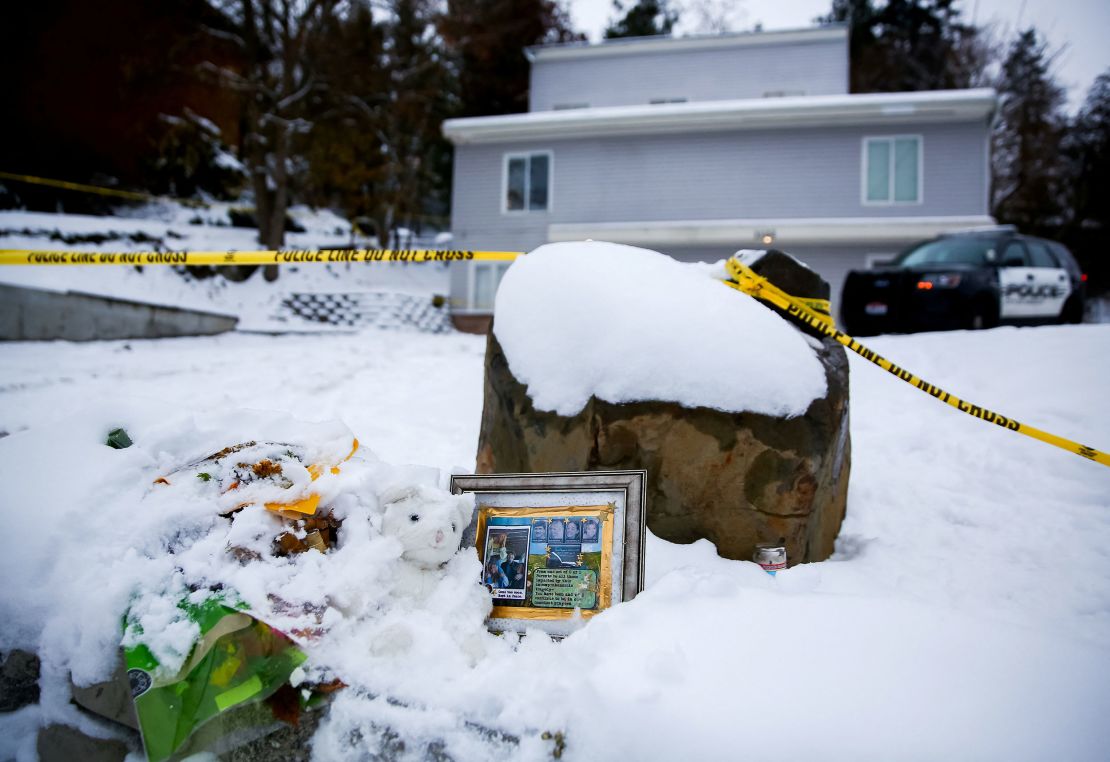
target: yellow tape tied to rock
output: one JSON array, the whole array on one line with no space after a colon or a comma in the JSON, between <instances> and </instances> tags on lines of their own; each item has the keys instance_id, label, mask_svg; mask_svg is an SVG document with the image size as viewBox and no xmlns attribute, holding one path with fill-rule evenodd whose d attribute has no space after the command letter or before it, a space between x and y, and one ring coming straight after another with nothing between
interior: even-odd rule
<instances>
[{"instance_id":1,"label":"yellow tape tied to rock","mask_svg":"<svg viewBox=\"0 0 1110 762\"><path fill-rule=\"evenodd\" d=\"M451 250L322 249L316 250L248 251L130 252L98 252L31 250L0 250L0 265L253 265L317 263L512 261L521 256L521 252ZM898 366L836 329L826 300L793 297L736 259L731 257L725 265L731 279L723 281L726 285L777 307L789 318L823 333L903 381L966 414L1071 452L1110 467L1110 454L1049 433L963 400Z\"/></svg>"},{"instance_id":2,"label":"yellow tape tied to rock","mask_svg":"<svg viewBox=\"0 0 1110 762\"><path fill-rule=\"evenodd\" d=\"M923 380L864 346L853 338L837 330L830 316L813 311L800 300L788 294L734 258L730 258L725 266L732 279L723 282L730 287L766 302L786 312L788 317L828 336L903 381L939 400L971 416L1071 452L1103 465L1110 466L1110 454L1049 433L963 400Z\"/></svg>"},{"instance_id":3,"label":"yellow tape tied to rock","mask_svg":"<svg viewBox=\"0 0 1110 762\"><path fill-rule=\"evenodd\" d=\"M222 266L235 265L282 265L306 263L445 262L484 261L511 261L520 256L520 252L451 250L319 249L315 250L207 251L168 251L108 252L61 250L0 250L0 265L51 265L68 266L115 265L169 265L173 266L196 265Z\"/></svg>"}]
</instances>

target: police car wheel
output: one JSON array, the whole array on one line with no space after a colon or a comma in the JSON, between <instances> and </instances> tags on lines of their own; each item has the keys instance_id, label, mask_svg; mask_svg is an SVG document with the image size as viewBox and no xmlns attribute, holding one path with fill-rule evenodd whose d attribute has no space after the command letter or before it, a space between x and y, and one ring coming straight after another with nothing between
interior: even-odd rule
<instances>
[{"instance_id":1,"label":"police car wheel","mask_svg":"<svg viewBox=\"0 0 1110 762\"><path fill-rule=\"evenodd\" d=\"M1084 307L1082 299L1074 294L1066 302L1061 312L1060 319L1060 323L1065 323L1078 324L1083 322Z\"/></svg>"},{"instance_id":2,"label":"police car wheel","mask_svg":"<svg viewBox=\"0 0 1110 762\"><path fill-rule=\"evenodd\" d=\"M997 316L993 306L983 299L978 299L972 304L968 314L966 328L970 330L981 330L993 327L997 324Z\"/></svg>"}]
</instances>

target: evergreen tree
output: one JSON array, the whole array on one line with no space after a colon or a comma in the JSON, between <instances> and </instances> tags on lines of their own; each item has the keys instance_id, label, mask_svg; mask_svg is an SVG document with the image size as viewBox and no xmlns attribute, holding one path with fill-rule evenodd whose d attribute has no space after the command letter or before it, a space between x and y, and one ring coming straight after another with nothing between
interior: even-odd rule
<instances>
[{"instance_id":1,"label":"evergreen tree","mask_svg":"<svg viewBox=\"0 0 1110 762\"><path fill-rule=\"evenodd\" d=\"M459 116L478 116L527 111L530 71L523 49L533 45L566 42L585 39L572 31L568 15L562 5L554 0L447 0L446 11L440 18L439 29L454 58L453 66L459 89Z\"/></svg>"},{"instance_id":2,"label":"evergreen tree","mask_svg":"<svg viewBox=\"0 0 1110 762\"><path fill-rule=\"evenodd\" d=\"M625 11L626 7L620 0L613 0L614 11L618 14L624 13L623 17L610 23L603 36L607 39L663 35L670 35L673 27L679 18L678 10L670 8L667 0L639 0Z\"/></svg>"},{"instance_id":3,"label":"evergreen tree","mask_svg":"<svg viewBox=\"0 0 1110 762\"><path fill-rule=\"evenodd\" d=\"M205 61L221 61L233 66L240 61L227 19L203 0L161 0L155 3L138 0L55 0L45 3L5 3L0 35L6 63L0 67L0 86L5 105L4 139L0 141L0 167L7 171L134 190L185 196L198 192L229 197L241 182L221 151L238 143L238 95L210 85L195 69ZM9 181L0 203L44 210L103 214L120 205L121 199Z\"/></svg>"},{"instance_id":4,"label":"evergreen tree","mask_svg":"<svg viewBox=\"0 0 1110 762\"><path fill-rule=\"evenodd\" d=\"M848 23L850 32L850 88L853 93L913 91L972 87L983 83L984 73L993 57L993 51L984 32L963 22L953 0L891 0L878 9L870 0L834 0L830 13L817 21L824 23Z\"/></svg>"},{"instance_id":5,"label":"evergreen tree","mask_svg":"<svg viewBox=\"0 0 1110 762\"><path fill-rule=\"evenodd\" d=\"M1072 160L1074 180L1071 185L1072 220L1076 226L1091 229L1110 229L1110 68L1095 80L1069 131L1067 142L1067 153Z\"/></svg>"},{"instance_id":6,"label":"evergreen tree","mask_svg":"<svg viewBox=\"0 0 1110 762\"><path fill-rule=\"evenodd\" d=\"M385 24L376 23L369 3L360 3L347 19L336 19L327 34L319 36L308 49L308 56L314 66L323 71L329 81L343 82L343 87L317 91L312 97L311 108L316 115L310 131L298 146L307 165L307 177L302 191L306 201L316 206L335 207L350 219L378 217L377 205L389 159L381 149L380 131L383 113L389 102L389 82Z\"/></svg>"},{"instance_id":7,"label":"evergreen tree","mask_svg":"<svg viewBox=\"0 0 1110 762\"><path fill-rule=\"evenodd\" d=\"M336 85L318 94L314 107L318 115L303 145L308 164L307 198L314 203L340 207L349 219L368 218L371 222L362 232L375 234L383 246L392 245L391 239L398 226L419 230L428 210L441 215L446 207L450 163L448 149L438 127L454 107L454 84L435 30L431 3L427 0L392 0L382 22L375 22L369 4L360 4L348 19L342 20L311 52L318 65Z\"/></svg>"},{"instance_id":8,"label":"evergreen tree","mask_svg":"<svg viewBox=\"0 0 1110 762\"><path fill-rule=\"evenodd\" d=\"M1068 159L1069 223L1062 236L1089 277L1088 293L1106 292L1110 287L1110 69L1095 79L1065 139L1065 154Z\"/></svg>"},{"instance_id":9,"label":"evergreen tree","mask_svg":"<svg viewBox=\"0 0 1110 762\"><path fill-rule=\"evenodd\" d=\"M1064 182L1061 149L1066 120L1063 113L1064 93L1049 72L1050 61L1045 43L1032 28L1020 34L1011 46L996 87L1000 101L992 141L992 214L1001 222L1014 224L1026 232L1054 232L1062 222Z\"/></svg>"},{"instance_id":10,"label":"evergreen tree","mask_svg":"<svg viewBox=\"0 0 1110 762\"><path fill-rule=\"evenodd\" d=\"M420 231L422 217L429 208L444 211L449 176L442 173L447 165L442 159L450 153L439 126L456 106L453 94L455 85L443 52L443 44L436 32L431 2L427 0L393 0L393 20L389 28L388 61L390 103L384 114L381 133L383 154L388 158L387 165L390 169L377 221L380 231L394 231L399 224Z\"/></svg>"}]
</instances>

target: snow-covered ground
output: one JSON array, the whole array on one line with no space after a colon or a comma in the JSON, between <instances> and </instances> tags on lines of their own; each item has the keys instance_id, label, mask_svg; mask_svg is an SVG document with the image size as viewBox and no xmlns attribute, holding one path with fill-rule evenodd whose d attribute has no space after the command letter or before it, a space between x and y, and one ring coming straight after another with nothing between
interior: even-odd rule
<instances>
[{"instance_id":1,"label":"snow-covered ground","mask_svg":"<svg viewBox=\"0 0 1110 762\"><path fill-rule=\"evenodd\" d=\"M258 271L243 283L233 283L222 278L192 279L164 266L143 268L109 266L83 267L22 266L0 268L0 283L58 291L74 291L234 315L240 318L239 329L260 331L327 330L329 326L313 321L300 325L280 314L280 304L289 294L389 292L425 296L448 293L447 265L376 264L283 265L278 282L266 283ZM106 217L0 210L0 249L119 251L183 250L196 251L258 250L256 230L227 225L228 203L198 210L167 203L144 205ZM377 241L353 236L348 222L325 210L312 210L296 207L289 213L306 232L286 234L286 247L299 249L356 246L362 248L376 248Z\"/></svg>"},{"instance_id":2,"label":"snow-covered ground","mask_svg":"<svg viewBox=\"0 0 1110 762\"><path fill-rule=\"evenodd\" d=\"M331 659L346 666L347 689L317 741L316 757L326 760L351 751L343 742L350 730L384 718L413 734L459 735L464 720L530 737L545 729L566 731L566 759L738 759L769 754L800 759L1106 759L1110 735L1110 469L960 414L852 357L853 464L847 517L834 558L768 577L753 564L720 559L706 541L681 547L652 538L647 549L647 588L636 600L603 613L561 644L533 634L516 647L491 639L486 656L471 667L433 638L409 658L371 659L353 645ZM15 503L4 501L10 548L1 556L0 650L33 638L34 620L65 595L42 589L42 574L61 585L58 568L77 569L94 581L101 570L80 566L82 549L93 559L129 538L108 488L122 475L148 475L138 454L93 449L96 431L134 415L136 432L153 431L155 421L226 421L227 409L246 407L312 420L340 419L385 462L426 464L447 470L473 467L481 404L483 340L478 337L371 331L347 336L228 335L212 338L72 344L0 344L0 430L0 480ZM1020 420L1103 449L1110 447L1110 411L1104 394L1110 370L1110 326L1071 326L880 338L868 343L892 360L956 394ZM28 749L34 725L57 707L60 687L45 691L43 707L0 719L0 758ZM48 648L58 655L91 650L95 629L82 634L82 607L73 602L71 633L53 628ZM423 710L414 718L368 693L393 696ZM466 760L488 752L467 747L462 739L447 748ZM549 753L550 744L521 745L516 758ZM72 501L62 507L34 499L39 492ZM113 473L109 455L130 458L126 469ZM92 654L76 670L110 657Z\"/></svg>"},{"instance_id":3,"label":"snow-covered ground","mask_svg":"<svg viewBox=\"0 0 1110 762\"><path fill-rule=\"evenodd\" d=\"M458 761L507 754L471 729L477 725L521 737L516 759L543 758L552 751L541 730L566 732L568 759L734 759L766 754L809 759L1105 759L1110 740L1110 469L960 414L852 355L853 465L846 520L833 558L768 577L755 564L720 559L706 541L682 547L649 537L646 591L633 601L603 613L560 644L535 634L518 643L484 634L481 608L465 598L478 572L459 556L426 608L413 612L390 601L387 582L399 561L370 531L325 557L271 564L248 579L219 556L207 567L205 547L223 547L223 531L201 486L191 500L151 497L151 480L175 463L272 430L325 452L347 429L306 422L341 421L367 448L321 489L333 491L347 519L374 516L373 492L389 480L428 472L388 464L419 464L447 472L473 469L481 410L484 340L471 335L373 331L325 335L228 335L153 341L0 344L0 454L9 542L0 557L0 649L31 647L45 656L42 705L0 718L0 759L30 757L38 724L59 719L99 732L67 705L69 673L82 682L108 676L126 604L182 582L235 582L310 599L315 591L345 603L350 619L313 648L311 659L348 682L314 744L316 759L355 757L350 734L385 721L412 738L441 739ZM1104 396L1110 368L1110 324L883 337L867 344L930 382L1007 416L1101 449L1110 448L1110 410ZM186 280L169 269L0 267L0 282L101 293L239 314L244 328L274 329L273 306L289 292L388 290L417 294L447 293L444 267L285 268L277 284ZM527 334L545 331L555 289L517 304L523 337L513 365L567 410L592 393L623 398L653 392L654 364L683 352L692 368L673 397L681 401L696 379L769 372L735 357L698 358L698 343L654 329L658 346L615 387L603 366L630 339L615 334L578 353L598 313L615 307L602 288L577 337L565 326L548 337L594 370L588 378L570 378L528 349ZM193 222L196 211L148 206L110 219L0 211L0 247L114 250L255 248L253 231ZM663 268L657 275L717 318L747 323L768 317L744 297L710 283L686 281ZM328 213L296 211L308 232L289 236L290 247L348 245L350 230ZM378 628L394 620L414 623L418 635L407 653L373 654ZM774 388L727 390L721 404L765 405ZM103 433L122 424L136 437L135 447L117 452L101 445ZM796 340L767 324L765 354ZM456 641L479 636L482 658L470 659ZM631 291L622 294L626 313L652 308ZM719 355L737 349L722 336L701 337ZM84 243L49 241L53 233L87 237ZM534 270L541 283L567 275ZM221 218L216 210L198 213L202 223ZM821 390L802 390L796 408ZM524 280L521 267L505 283Z\"/></svg>"}]
</instances>

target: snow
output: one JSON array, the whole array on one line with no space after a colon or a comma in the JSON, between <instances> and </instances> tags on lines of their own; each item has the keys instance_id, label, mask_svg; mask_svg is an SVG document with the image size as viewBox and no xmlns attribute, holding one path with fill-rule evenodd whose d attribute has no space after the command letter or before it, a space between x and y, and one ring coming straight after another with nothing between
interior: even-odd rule
<instances>
[{"instance_id":1,"label":"snow","mask_svg":"<svg viewBox=\"0 0 1110 762\"><path fill-rule=\"evenodd\" d=\"M56 291L74 291L239 316L239 330L266 331L303 330L317 332L337 329L319 321L300 324L282 311L282 302L292 293L396 293L429 297L449 292L449 269L442 264L377 263L373 264L331 264L323 266L282 266L279 281L266 283L258 270L245 282L235 284L223 278L193 279L168 268L18 266L0 268L0 283ZM181 250L203 251L258 250L256 230L227 226L229 204L216 203L207 209L192 209L165 202L129 209L110 217L53 214L19 211L0 211L0 248L122 251ZM330 211L293 207L289 213L307 232L286 234L288 248L319 248L369 245L365 240L353 240L349 224ZM98 243L88 236L106 236L108 240Z\"/></svg>"},{"instance_id":2,"label":"snow","mask_svg":"<svg viewBox=\"0 0 1110 762\"><path fill-rule=\"evenodd\" d=\"M311 650L311 662L335 669L349 684L313 743L317 760L351 757L348 734L386 720L415 739L444 738L457 759L483 757L498 750L472 731L474 724L523 737L516 757L542 760L552 749L537 734L558 729L567 733L566 759L735 758L741 748L769 748L787 756L828 759L1042 758L1102 759L1110 732L1110 473L1098 465L960 414L853 358L853 467L848 513L834 559L766 576L754 564L720 559L707 541L683 547L649 537L646 590L635 600L605 613L559 644L535 633L520 643L483 635L485 655L472 664L457 645L463 634L480 635L481 609L467 596L478 573L462 555L425 606L387 606L383 615L339 619L329 639ZM90 344L35 343L3 345L0 428L17 433L0 440L0 477L10 506L21 506L17 534L0 559L5 585L0 649L34 644L47 659L43 704L0 720L0 758L31 747L35 727L50 717L82 722L65 703L64 675L87 680L104 673L118 640L118 618L136 591L176 590L175 567L188 576L231 573L199 551L220 545L220 533L201 538L184 558L156 553L170 529L220 527L205 500L150 502L151 479L166 468L243 437L292 437L323 448L346 437L346 427L298 421L340 419L386 462L429 464L445 472L472 467L481 408L482 341L479 337L368 332L357 336L277 337L250 335ZM1105 449L1110 412L1101 402L1110 362L1110 326L1094 325L887 337L868 342L874 349L955 393L1031 424ZM301 596L362 591L361 612L373 610L397 554L368 525L349 555L262 574L257 591L237 577L248 597L280 582ZM332 485L351 515L372 516L371 484L384 473L430 473L367 460ZM400 655L371 656L370 644L395 623L413 630L412 650ZM137 444L119 452L99 445L109 428L124 423Z\"/></svg>"},{"instance_id":3,"label":"snow","mask_svg":"<svg viewBox=\"0 0 1110 762\"><path fill-rule=\"evenodd\" d=\"M311 420L341 420L374 450L376 441L386 443L390 462L428 464L444 468L473 466L477 429L481 414L483 338L465 334L429 335L412 332L370 332L355 335L269 336L236 333L213 337L91 343L0 343L3 360L0 381L0 431L15 433L43 423L44 419L70 420L89 405L148 398L167 400L184 411L200 411L214 407L286 411ZM67 358L61 366L50 358L60 352ZM244 430L245 441L258 435Z\"/></svg>"},{"instance_id":4,"label":"snow","mask_svg":"<svg viewBox=\"0 0 1110 762\"><path fill-rule=\"evenodd\" d=\"M312 742L315 760L361 758L349 740L388 723L415 746L438 739L453 758L551 759L542 731L565 732L567 760L735 759L756 748L789 757L827 759L1104 759L1110 737L1110 469L956 412L850 354L853 464L846 520L833 558L767 576L754 564L720 558L708 541L681 546L648 536L646 591L594 618L560 643L534 632L520 641L488 635L476 560L464 551L453 559L426 601L391 596L401 547L380 532L378 490L400 483L444 484L449 473L473 470L482 403L484 338L466 335L368 331L349 334L271 336L245 333L155 341L0 343L0 466L8 539L0 559L0 651L30 647L44 658L41 704L0 716L0 759L33 759L36 729L57 720L102 737L113 732L70 705L68 679L86 683L107 677L118 649L124 612L143 622L167 668L185 658L192 631L169 602L199 584L225 583L261 612L276 594L289 603L328 604L320 618L268 610L282 625L320 624L328 633L307 643L304 680L335 673L347 683ZM717 267L678 265L649 251L597 245L544 248L510 267L498 299L496 329L512 365L538 403L578 410L590 394L617 400L666 395L680 402L798 414L824 387L801 388L814 350L769 311L713 281ZM1103 399L1110 366L1110 324L882 337L867 345L934 384L1010 417L1101 449L1110 448L1110 410ZM228 560L229 543L264 549L276 519L255 504L229 525L210 483L172 474L221 447L249 440L295 443L314 459L340 460L356 435L364 449L316 486L345 522L345 544L334 552L243 566ZM283 290L351 288L383 281L391 288L436 289L426 269L285 270L277 285L186 282L167 268L19 268L0 269L3 280L233 308L265 325L265 302ZM220 216L218 211L147 207L134 219L0 213L0 230L147 233L176 248L254 248L251 231L188 224L187 214ZM309 225L293 246L348 239L331 215L297 209ZM49 248L38 232L3 236L4 248ZM623 287L597 288L578 279L574 262ZM118 451L101 444L120 425L136 444ZM730 356L738 343L763 355L753 368ZM150 244L110 241L99 248L146 249ZM626 316L661 303L637 323ZM303 489L304 473L290 469L291 482Z\"/></svg>"},{"instance_id":5,"label":"snow","mask_svg":"<svg viewBox=\"0 0 1110 762\"><path fill-rule=\"evenodd\" d=\"M215 163L220 168L244 174L246 174L247 170L240 160L233 154L223 149L219 149L216 154Z\"/></svg>"},{"instance_id":6,"label":"snow","mask_svg":"<svg viewBox=\"0 0 1110 762\"><path fill-rule=\"evenodd\" d=\"M989 113L995 106L998 94L991 88L917 92L817 95L699 101L682 103L593 107L445 120L443 134L457 144L495 139L522 139L526 136L555 135L566 137L580 130L596 134L600 131L624 132L641 130L649 126L658 129L688 129L692 126L765 127L790 123L843 124L855 119L870 124L878 117L919 112L935 112L951 119L953 110L969 117Z\"/></svg>"},{"instance_id":7,"label":"snow","mask_svg":"<svg viewBox=\"0 0 1110 762\"><path fill-rule=\"evenodd\" d=\"M547 244L513 263L502 280L495 303L494 330L515 377L528 386L528 393L537 408L572 416L584 408L591 396L613 403L658 400L731 411L748 411L780 416L798 416L826 392L825 374L816 354L797 330L749 297L720 286L722 265L684 264L653 251L603 242Z\"/></svg>"}]
</instances>

